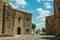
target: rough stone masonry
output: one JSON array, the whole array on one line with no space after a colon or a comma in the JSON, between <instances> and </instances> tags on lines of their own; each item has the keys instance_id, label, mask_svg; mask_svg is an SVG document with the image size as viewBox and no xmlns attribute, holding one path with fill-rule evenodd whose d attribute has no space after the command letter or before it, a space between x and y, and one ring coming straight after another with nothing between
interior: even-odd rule
<instances>
[{"instance_id":1,"label":"rough stone masonry","mask_svg":"<svg viewBox=\"0 0 60 40\"><path fill-rule=\"evenodd\" d=\"M31 35L32 27L32 14L19 10L15 9L12 8L8 1L9 0L0 0L0 35L9 35L7 36L11 35L15 36L13 35Z\"/></svg>"}]
</instances>

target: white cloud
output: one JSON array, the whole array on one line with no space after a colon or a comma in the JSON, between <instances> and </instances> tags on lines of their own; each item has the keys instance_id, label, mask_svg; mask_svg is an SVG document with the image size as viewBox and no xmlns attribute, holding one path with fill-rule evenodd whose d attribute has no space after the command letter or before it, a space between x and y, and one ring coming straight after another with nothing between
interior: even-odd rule
<instances>
[{"instance_id":1,"label":"white cloud","mask_svg":"<svg viewBox=\"0 0 60 40\"><path fill-rule=\"evenodd\" d=\"M35 19L42 21L42 22L36 24L38 28L41 27L39 28L45 27L45 18L46 16L50 16L50 14L51 16L50 11L42 9L43 8L37 8L39 9L35 9L39 12L40 15L36 17L38 18Z\"/></svg>"},{"instance_id":2,"label":"white cloud","mask_svg":"<svg viewBox=\"0 0 60 40\"><path fill-rule=\"evenodd\" d=\"M45 28L45 23L43 22L38 23L36 24L37 28L35 29L40 29L38 28L42 29L44 26Z\"/></svg>"},{"instance_id":3,"label":"white cloud","mask_svg":"<svg viewBox=\"0 0 60 40\"><path fill-rule=\"evenodd\" d=\"M32 13L30 12L35 12L35 10L27 10L27 12Z\"/></svg>"},{"instance_id":4,"label":"white cloud","mask_svg":"<svg viewBox=\"0 0 60 40\"><path fill-rule=\"evenodd\" d=\"M42 16L38 16L37 19L40 20L45 21L45 18Z\"/></svg>"},{"instance_id":5,"label":"white cloud","mask_svg":"<svg viewBox=\"0 0 60 40\"><path fill-rule=\"evenodd\" d=\"M44 7L48 8L52 8L51 4L47 2L48 3L44 3Z\"/></svg>"},{"instance_id":6,"label":"white cloud","mask_svg":"<svg viewBox=\"0 0 60 40\"><path fill-rule=\"evenodd\" d=\"M18 8L20 5L22 8L26 7L24 6L28 4L25 0L10 0L11 2L10 3L10 5L14 8ZM17 2L15 4L11 3L12 2L16 1L14 2Z\"/></svg>"},{"instance_id":7,"label":"white cloud","mask_svg":"<svg viewBox=\"0 0 60 40\"><path fill-rule=\"evenodd\" d=\"M53 0L43 0L41 1L46 1L53 2Z\"/></svg>"},{"instance_id":8,"label":"white cloud","mask_svg":"<svg viewBox=\"0 0 60 40\"><path fill-rule=\"evenodd\" d=\"M34 10L21 10L27 12L29 13L34 12L36 11Z\"/></svg>"},{"instance_id":9,"label":"white cloud","mask_svg":"<svg viewBox=\"0 0 60 40\"><path fill-rule=\"evenodd\" d=\"M37 8L39 9L36 9L39 13L43 11L43 9L41 8Z\"/></svg>"},{"instance_id":10,"label":"white cloud","mask_svg":"<svg viewBox=\"0 0 60 40\"><path fill-rule=\"evenodd\" d=\"M53 2L55 0L47 0Z\"/></svg>"},{"instance_id":11,"label":"white cloud","mask_svg":"<svg viewBox=\"0 0 60 40\"><path fill-rule=\"evenodd\" d=\"M15 4L10 3L11 7L14 9L18 9L18 6L13 5Z\"/></svg>"},{"instance_id":12,"label":"white cloud","mask_svg":"<svg viewBox=\"0 0 60 40\"><path fill-rule=\"evenodd\" d=\"M42 0L37 0L37 2L40 2Z\"/></svg>"},{"instance_id":13,"label":"white cloud","mask_svg":"<svg viewBox=\"0 0 60 40\"><path fill-rule=\"evenodd\" d=\"M50 11L42 9L43 8L38 8L37 10L40 14L41 17L45 17L50 15Z\"/></svg>"},{"instance_id":14,"label":"white cloud","mask_svg":"<svg viewBox=\"0 0 60 40\"><path fill-rule=\"evenodd\" d=\"M18 4L24 6L28 4L25 0L16 0L16 4Z\"/></svg>"},{"instance_id":15,"label":"white cloud","mask_svg":"<svg viewBox=\"0 0 60 40\"><path fill-rule=\"evenodd\" d=\"M46 2L44 1L49 2L53 2L53 0L35 0L38 2L42 2L40 1Z\"/></svg>"}]
</instances>

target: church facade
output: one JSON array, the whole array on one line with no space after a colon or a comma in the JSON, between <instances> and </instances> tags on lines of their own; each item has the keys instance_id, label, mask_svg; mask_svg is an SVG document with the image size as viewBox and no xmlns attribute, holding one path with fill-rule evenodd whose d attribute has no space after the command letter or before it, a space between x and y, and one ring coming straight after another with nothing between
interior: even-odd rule
<instances>
[{"instance_id":1,"label":"church facade","mask_svg":"<svg viewBox=\"0 0 60 40\"><path fill-rule=\"evenodd\" d=\"M32 27L32 14L19 10L15 9L12 9L7 0L0 0L0 35L31 35Z\"/></svg>"}]
</instances>

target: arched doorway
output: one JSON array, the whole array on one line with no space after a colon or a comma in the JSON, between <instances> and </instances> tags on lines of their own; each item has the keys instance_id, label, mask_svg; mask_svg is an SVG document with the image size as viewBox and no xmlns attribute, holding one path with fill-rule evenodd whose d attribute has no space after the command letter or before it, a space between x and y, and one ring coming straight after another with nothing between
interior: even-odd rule
<instances>
[{"instance_id":1,"label":"arched doorway","mask_svg":"<svg viewBox=\"0 0 60 40\"><path fill-rule=\"evenodd\" d=\"M17 34L20 35L21 33L21 28L19 26L17 29Z\"/></svg>"}]
</instances>

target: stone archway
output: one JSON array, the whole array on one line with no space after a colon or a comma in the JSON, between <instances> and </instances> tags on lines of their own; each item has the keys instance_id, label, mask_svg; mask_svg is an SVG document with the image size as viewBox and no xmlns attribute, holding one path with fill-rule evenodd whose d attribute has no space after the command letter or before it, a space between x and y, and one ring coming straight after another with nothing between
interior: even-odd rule
<instances>
[{"instance_id":1,"label":"stone archway","mask_svg":"<svg viewBox=\"0 0 60 40\"><path fill-rule=\"evenodd\" d=\"M17 29L17 34L20 35L21 33L21 28L19 26Z\"/></svg>"}]
</instances>

